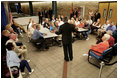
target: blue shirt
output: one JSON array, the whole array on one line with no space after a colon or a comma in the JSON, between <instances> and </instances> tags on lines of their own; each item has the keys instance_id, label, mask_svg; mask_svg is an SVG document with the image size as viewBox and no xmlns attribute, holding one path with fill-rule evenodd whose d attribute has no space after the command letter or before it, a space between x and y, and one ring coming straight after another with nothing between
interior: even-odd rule
<instances>
[{"instance_id":1,"label":"blue shirt","mask_svg":"<svg viewBox=\"0 0 118 79\"><path fill-rule=\"evenodd\" d=\"M20 58L19 60L18 56L14 51L10 50L11 51L7 51L7 66L10 67L16 66L19 67L20 65Z\"/></svg>"},{"instance_id":2,"label":"blue shirt","mask_svg":"<svg viewBox=\"0 0 118 79\"><path fill-rule=\"evenodd\" d=\"M39 38L44 36L43 33L42 34L39 30L35 29L37 30L34 30L33 34L32 39L36 40L39 39Z\"/></svg>"},{"instance_id":3,"label":"blue shirt","mask_svg":"<svg viewBox=\"0 0 118 79\"><path fill-rule=\"evenodd\" d=\"M51 25L50 27L50 31L54 31L54 29Z\"/></svg>"},{"instance_id":4,"label":"blue shirt","mask_svg":"<svg viewBox=\"0 0 118 79\"><path fill-rule=\"evenodd\" d=\"M106 31L111 30L113 33L116 29L116 26L115 25L111 26L111 25L107 27Z\"/></svg>"}]
</instances>

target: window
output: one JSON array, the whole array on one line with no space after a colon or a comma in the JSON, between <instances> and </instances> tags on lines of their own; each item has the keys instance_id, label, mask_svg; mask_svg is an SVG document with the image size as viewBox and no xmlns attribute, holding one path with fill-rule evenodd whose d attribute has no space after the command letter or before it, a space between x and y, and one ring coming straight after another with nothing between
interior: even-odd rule
<instances>
[{"instance_id":1,"label":"window","mask_svg":"<svg viewBox=\"0 0 118 79\"><path fill-rule=\"evenodd\" d=\"M112 9L110 9L109 16L110 19L112 15Z\"/></svg>"},{"instance_id":2,"label":"window","mask_svg":"<svg viewBox=\"0 0 118 79\"><path fill-rule=\"evenodd\" d=\"M104 19L106 16L106 9L104 9L103 16Z\"/></svg>"}]
</instances>

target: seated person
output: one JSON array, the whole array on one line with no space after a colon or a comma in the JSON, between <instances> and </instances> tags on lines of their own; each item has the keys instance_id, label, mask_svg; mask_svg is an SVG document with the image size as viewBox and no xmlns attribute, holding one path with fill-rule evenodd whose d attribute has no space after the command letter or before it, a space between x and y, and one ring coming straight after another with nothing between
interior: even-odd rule
<instances>
[{"instance_id":1,"label":"seated person","mask_svg":"<svg viewBox=\"0 0 118 79\"><path fill-rule=\"evenodd\" d=\"M107 27L106 31L111 30L113 33L116 29L116 25L115 27L114 22L111 22L110 26Z\"/></svg>"},{"instance_id":2,"label":"seated person","mask_svg":"<svg viewBox=\"0 0 118 79\"><path fill-rule=\"evenodd\" d=\"M38 24L32 24L34 25L30 25L32 26L28 28L28 32L27 32L29 40L30 41L34 31L36 29L36 25Z\"/></svg>"},{"instance_id":3,"label":"seated person","mask_svg":"<svg viewBox=\"0 0 118 79\"><path fill-rule=\"evenodd\" d=\"M1 41L1 50L2 48L1 53L2 56L6 56L6 50L5 46L6 42L10 39L9 36L10 36L8 31L7 30L3 30L2 33L2 34L1 38L2 36Z\"/></svg>"},{"instance_id":4,"label":"seated person","mask_svg":"<svg viewBox=\"0 0 118 79\"><path fill-rule=\"evenodd\" d=\"M45 25L42 27L47 28L49 29L50 25L49 26L48 18L46 18L44 24Z\"/></svg>"},{"instance_id":5,"label":"seated person","mask_svg":"<svg viewBox=\"0 0 118 79\"><path fill-rule=\"evenodd\" d=\"M102 38L104 35L105 33L106 35L106 32L102 32L101 35L100 34L97 38L97 40L96 44L100 44L98 43L102 42Z\"/></svg>"},{"instance_id":6,"label":"seated person","mask_svg":"<svg viewBox=\"0 0 118 79\"><path fill-rule=\"evenodd\" d=\"M103 35L102 40L103 42L98 43L100 44L95 45L91 45L90 49L94 50L98 52L103 53L103 51L104 51L109 48L109 45L108 40L110 39L110 35L106 34L104 34L104 37ZM94 52L96 55L101 56L101 54Z\"/></svg>"},{"instance_id":7,"label":"seated person","mask_svg":"<svg viewBox=\"0 0 118 79\"><path fill-rule=\"evenodd\" d=\"M63 20L64 22L64 16L62 14L60 18L62 22Z\"/></svg>"},{"instance_id":8,"label":"seated person","mask_svg":"<svg viewBox=\"0 0 118 79\"><path fill-rule=\"evenodd\" d=\"M90 26L87 21L86 21L83 28L85 29L89 29L88 30L87 32L82 32L82 35L87 39L85 40L89 40L88 34L89 34L91 30L90 31Z\"/></svg>"},{"instance_id":9,"label":"seated person","mask_svg":"<svg viewBox=\"0 0 118 79\"><path fill-rule=\"evenodd\" d=\"M50 31L51 33L55 33L56 30L54 29L54 25L52 21L50 24Z\"/></svg>"},{"instance_id":10,"label":"seated person","mask_svg":"<svg viewBox=\"0 0 118 79\"><path fill-rule=\"evenodd\" d=\"M56 21L54 16L52 16L52 22L55 23L55 21Z\"/></svg>"},{"instance_id":11,"label":"seated person","mask_svg":"<svg viewBox=\"0 0 118 79\"><path fill-rule=\"evenodd\" d=\"M75 23L75 19L72 17L71 19L73 22L74 23Z\"/></svg>"},{"instance_id":12,"label":"seated person","mask_svg":"<svg viewBox=\"0 0 118 79\"><path fill-rule=\"evenodd\" d=\"M73 16L74 20L76 20L76 15Z\"/></svg>"},{"instance_id":13,"label":"seated person","mask_svg":"<svg viewBox=\"0 0 118 79\"><path fill-rule=\"evenodd\" d=\"M54 28L57 32L59 29L58 21L55 21L55 26Z\"/></svg>"},{"instance_id":14,"label":"seated person","mask_svg":"<svg viewBox=\"0 0 118 79\"><path fill-rule=\"evenodd\" d=\"M101 24L100 26L100 19L98 19L97 22L94 22L91 27L92 34L95 28L96 30L96 31L100 28Z\"/></svg>"},{"instance_id":15,"label":"seated person","mask_svg":"<svg viewBox=\"0 0 118 79\"><path fill-rule=\"evenodd\" d=\"M8 31L10 35L15 34L16 36L17 38L18 36L19 35L15 32L14 31L12 27L11 28L10 24L8 24L4 27L6 28L4 29Z\"/></svg>"},{"instance_id":16,"label":"seated person","mask_svg":"<svg viewBox=\"0 0 118 79\"><path fill-rule=\"evenodd\" d=\"M64 24L63 20L62 22L61 19L58 20L58 25L60 26Z\"/></svg>"},{"instance_id":17,"label":"seated person","mask_svg":"<svg viewBox=\"0 0 118 79\"><path fill-rule=\"evenodd\" d=\"M110 26L109 21L108 19L105 24L103 26L102 25L100 29L98 29L98 34L99 36L102 32L106 31L107 27Z\"/></svg>"},{"instance_id":18,"label":"seated person","mask_svg":"<svg viewBox=\"0 0 118 79\"><path fill-rule=\"evenodd\" d=\"M55 32L57 32L59 31L58 21L55 22L55 28L54 26ZM58 35L57 40L57 41L62 40L62 35Z\"/></svg>"},{"instance_id":19,"label":"seated person","mask_svg":"<svg viewBox=\"0 0 118 79\"><path fill-rule=\"evenodd\" d=\"M16 24L14 20L13 19L11 26L13 28L14 32L15 32L22 37L23 37L22 32L21 34L21 30L19 26L19 25Z\"/></svg>"},{"instance_id":20,"label":"seated person","mask_svg":"<svg viewBox=\"0 0 118 79\"><path fill-rule=\"evenodd\" d=\"M7 57L6 55L7 62L7 66L11 68L12 67L18 67L21 71L22 74L25 74L24 70L25 66L28 70L30 75L34 70L33 68L32 71L27 61L23 59L19 59L18 56L14 50L15 47L14 46L12 43L8 43L6 46L7 52Z\"/></svg>"},{"instance_id":21,"label":"seated person","mask_svg":"<svg viewBox=\"0 0 118 79\"><path fill-rule=\"evenodd\" d=\"M15 45L17 44L15 43L19 41L16 41L16 36L15 35L11 35L10 38L6 43L7 46L8 43L12 43L14 46L15 47L14 50L18 55L18 56L23 55L23 56L26 60L27 56L27 49L25 45L19 46Z\"/></svg>"},{"instance_id":22,"label":"seated person","mask_svg":"<svg viewBox=\"0 0 118 79\"><path fill-rule=\"evenodd\" d=\"M80 23L78 27L81 28L85 27L84 26L84 24L81 20Z\"/></svg>"},{"instance_id":23,"label":"seated person","mask_svg":"<svg viewBox=\"0 0 118 79\"><path fill-rule=\"evenodd\" d=\"M35 43L42 43L40 44L44 46L41 47L45 47L43 48L48 49L48 47L45 41L44 36L44 35L48 35L47 34L41 33L40 30L40 25L37 25L35 30L34 31L32 38L32 42Z\"/></svg>"},{"instance_id":24,"label":"seated person","mask_svg":"<svg viewBox=\"0 0 118 79\"><path fill-rule=\"evenodd\" d=\"M31 19L30 17L29 22L27 26L27 32L28 30L32 25L33 23L32 17Z\"/></svg>"},{"instance_id":25,"label":"seated person","mask_svg":"<svg viewBox=\"0 0 118 79\"><path fill-rule=\"evenodd\" d=\"M90 16L88 20L87 20L90 26L92 25L93 21L92 21Z\"/></svg>"},{"instance_id":26,"label":"seated person","mask_svg":"<svg viewBox=\"0 0 118 79\"><path fill-rule=\"evenodd\" d=\"M78 20L78 18L76 18L75 24L77 27L80 23Z\"/></svg>"},{"instance_id":27,"label":"seated person","mask_svg":"<svg viewBox=\"0 0 118 79\"><path fill-rule=\"evenodd\" d=\"M16 22L14 21L16 20L12 20L12 21L14 25L14 26L19 27L25 34L26 32L23 26L21 26Z\"/></svg>"},{"instance_id":28,"label":"seated person","mask_svg":"<svg viewBox=\"0 0 118 79\"><path fill-rule=\"evenodd\" d=\"M115 44L115 40L112 36L112 31L108 30L106 33L110 35L110 39L108 40L109 44L110 48L111 47Z\"/></svg>"},{"instance_id":29,"label":"seated person","mask_svg":"<svg viewBox=\"0 0 118 79\"><path fill-rule=\"evenodd\" d=\"M86 18L84 16L81 21L84 23L86 22Z\"/></svg>"}]
</instances>

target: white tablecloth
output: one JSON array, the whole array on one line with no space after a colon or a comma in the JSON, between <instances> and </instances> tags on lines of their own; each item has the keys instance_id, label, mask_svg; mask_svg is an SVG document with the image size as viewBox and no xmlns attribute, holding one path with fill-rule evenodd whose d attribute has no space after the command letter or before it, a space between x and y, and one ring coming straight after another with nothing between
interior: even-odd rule
<instances>
[{"instance_id":1,"label":"white tablecloth","mask_svg":"<svg viewBox=\"0 0 118 79\"><path fill-rule=\"evenodd\" d=\"M51 33L49 29L45 28L42 27L44 26L39 26L41 27L40 30L41 33L46 33L48 35L44 36L44 38L48 38L57 37L58 35L54 33Z\"/></svg>"},{"instance_id":2,"label":"white tablecloth","mask_svg":"<svg viewBox=\"0 0 118 79\"><path fill-rule=\"evenodd\" d=\"M80 28L78 28L78 30L79 32L88 31L88 29Z\"/></svg>"}]
</instances>

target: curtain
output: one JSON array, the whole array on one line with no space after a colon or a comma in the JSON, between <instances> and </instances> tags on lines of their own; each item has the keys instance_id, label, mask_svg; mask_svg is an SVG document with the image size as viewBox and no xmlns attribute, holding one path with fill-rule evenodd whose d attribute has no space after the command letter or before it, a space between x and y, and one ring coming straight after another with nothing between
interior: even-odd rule
<instances>
[{"instance_id":1,"label":"curtain","mask_svg":"<svg viewBox=\"0 0 118 79\"><path fill-rule=\"evenodd\" d=\"M7 23L7 19L5 11L4 5L5 4L1 3L1 32L5 29L5 25L6 26L8 22Z\"/></svg>"}]
</instances>

